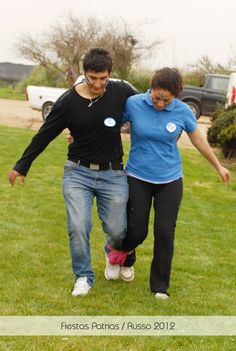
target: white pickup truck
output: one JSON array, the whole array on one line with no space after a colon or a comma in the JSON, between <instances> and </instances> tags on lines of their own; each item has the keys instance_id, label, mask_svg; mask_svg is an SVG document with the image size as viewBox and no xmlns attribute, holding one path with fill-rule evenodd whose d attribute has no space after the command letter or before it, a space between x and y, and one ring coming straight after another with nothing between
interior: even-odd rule
<instances>
[{"instance_id":1,"label":"white pickup truck","mask_svg":"<svg viewBox=\"0 0 236 351\"><path fill-rule=\"evenodd\" d=\"M46 120L47 116L50 112L54 103L67 89L50 87L38 86L29 85L26 89L26 95L29 106L33 109L37 110L42 111L42 114L43 120Z\"/></svg>"},{"instance_id":2,"label":"white pickup truck","mask_svg":"<svg viewBox=\"0 0 236 351\"><path fill-rule=\"evenodd\" d=\"M28 103L29 107L36 110L42 111L42 117L44 121L45 121L52 108L53 105L56 101L64 92L68 90L69 89L51 87L39 86L29 85L26 89L26 96ZM76 80L74 84L75 85L82 82L85 76L81 75L76 79Z\"/></svg>"},{"instance_id":3,"label":"white pickup truck","mask_svg":"<svg viewBox=\"0 0 236 351\"><path fill-rule=\"evenodd\" d=\"M236 104L236 73L231 73L230 76L228 85L227 89L226 98L226 102L225 106L226 108L234 104Z\"/></svg>"}]
</instances>

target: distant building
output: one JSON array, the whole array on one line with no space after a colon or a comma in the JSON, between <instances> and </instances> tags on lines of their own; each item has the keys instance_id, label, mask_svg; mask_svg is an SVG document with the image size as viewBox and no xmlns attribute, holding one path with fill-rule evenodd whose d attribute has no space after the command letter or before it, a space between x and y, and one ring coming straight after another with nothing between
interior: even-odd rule
<instances>
[{"instance_id":1,"label":"distant building","mask_svg":"<svg viewBox=\"0 0 236 351\"><path fill-rule=\"evenodd\" d=\"M31 72L34 67L33 65L16 64L14 63L7 62L4 62L0 63L0 81L13 84L27 77L31 74Z\"/></svg>"}]
</instances>

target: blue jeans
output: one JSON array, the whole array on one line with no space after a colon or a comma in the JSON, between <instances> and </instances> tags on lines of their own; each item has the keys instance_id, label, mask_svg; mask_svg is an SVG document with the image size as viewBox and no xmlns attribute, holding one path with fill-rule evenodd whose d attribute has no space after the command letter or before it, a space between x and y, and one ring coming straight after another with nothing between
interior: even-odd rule
<instances>
[{"instance_id":1,"label":"blue jeans","mask_svg":"<svg viewBox=\"0 0 236 351\"><path fill-rule=\"evenodd\" d=\"M92 170L72 161L67 161L64 167L63 188L63 193L67 210L67 222L70 246L70 251L72 262L72 267L76 280L80 277L87 277L89 285L93 286L94 276L91 264L90 245L90 234L92 227L92 210L93 200L96 195L97 206L99 217L102 223L103 230L106 234L106 240L113 246L117 248L122 248L122 241L125 236L127 223L126 208L128 197L128 187L127 178L124 171L120 170L112 170L100 171Z\"/></svg>"}]
</instances>

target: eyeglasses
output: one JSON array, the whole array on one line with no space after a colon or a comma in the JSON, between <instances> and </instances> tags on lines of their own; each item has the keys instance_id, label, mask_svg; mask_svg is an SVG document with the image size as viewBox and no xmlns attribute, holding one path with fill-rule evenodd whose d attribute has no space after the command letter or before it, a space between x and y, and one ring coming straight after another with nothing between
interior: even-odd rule
<instances>
[{"instance_id":1,"label":"eyeglasses","mask_svg":"<svg viewBox=\"0 0 236 351\"><path fill-rule=\"evenodd\" d=\"M167 98L165 98L161 96L154 96L150 93L152 100L154 104L159 102L161 101L166 105L170 103L173 99L173 97Z\"/></svg>"}]
</instances>

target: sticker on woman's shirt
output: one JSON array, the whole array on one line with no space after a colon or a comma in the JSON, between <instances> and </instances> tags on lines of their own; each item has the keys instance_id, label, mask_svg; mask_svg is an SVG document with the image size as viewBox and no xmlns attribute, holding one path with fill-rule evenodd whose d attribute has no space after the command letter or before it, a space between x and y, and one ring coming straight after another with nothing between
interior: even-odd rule
<instances>
[{"instance_id":1,"label":"sticker on woman's shirt","mask_svg":"<svg viewBox=\"0 0 236 351\"><path fill-rule=\"evenodd\" d=\"M109 117L105 119L104 122L105 126L110 127L114 127L116 124L116 122L113 118Z\"/></svg>"},{"instance_id":2,"label":"sticker on woman's shirt","mask_svg":"<svg viewBox=\"0 0 236 351\"><path fill-rule=\"evenodd\" d=\"M166 126L167 131L171 133L173 133L176 129L177 128L175 124L170 122L170 124L169 122Z\"/></svg>"}]
</instances>

